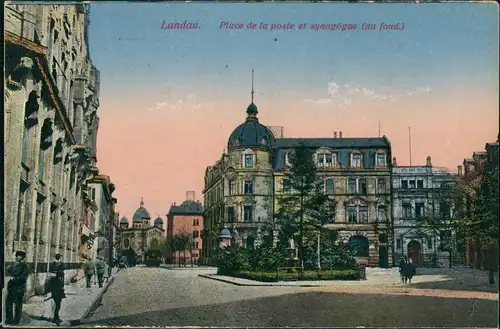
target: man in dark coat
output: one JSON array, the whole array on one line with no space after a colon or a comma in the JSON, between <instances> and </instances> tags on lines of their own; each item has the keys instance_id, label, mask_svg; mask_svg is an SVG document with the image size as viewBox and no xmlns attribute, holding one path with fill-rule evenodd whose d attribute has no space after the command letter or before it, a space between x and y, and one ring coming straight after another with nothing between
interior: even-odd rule
<instances>
[{"instance_id":1,"label":"man in dark coat","mask_svg":"<svg viewBox=\"0 0 500 329\"><path fill-rule=\"evenodd\" d=\"M55 256L55 261L51 263L50 270L51 272L56 274L60 272L62 272L62 277L64 282L64 265L61 260L61 254L57 253Z\"/></svg>"},{"instance_id":2,"label":"man in dark coat","mask_svg":"<svg viewBox=\"0 0 500 329\"><path fill-rule=\"evenodd\" d=\"M399 264L399 271L401 278L402 282L405 283L406 283L405 280L404 271L405 265L408 261L406 256L404 256L401 260Z\"/></svg>"},{"instance_id":3,"label":"man in dark coat","mask_svg":"<svg viewBox=\"0 0 500 329\"><path fill-rule=\"evenodd\" d=\"M49 287L51 294L51 298L54 300L55 306L53 318L53 322L59 325L62 321L59 316L59 313L61 306L62 299L66 297L64 290L64 273L61 269L57 271L56 276L51 278L49 285Z\"/></svg>"},{"instance_id":4,"label":"man in dark coat","mask_svg":"<svg viewBox=\"0 0 500 329\"><path fill-rule=\"evenodd\" d=\"M16 263L10 266L6 270L7 274L12 275L12 276L7 285L6 314L6 324L16 325L20 323L22 312L22 308L24 293L25 295L26 284L29 274L29 269L25 261L26 253L23 251L16 251L15 255L16 259ZM13 305L15 310L15 314L13 317Z\"/></svg>"}]
</instances>

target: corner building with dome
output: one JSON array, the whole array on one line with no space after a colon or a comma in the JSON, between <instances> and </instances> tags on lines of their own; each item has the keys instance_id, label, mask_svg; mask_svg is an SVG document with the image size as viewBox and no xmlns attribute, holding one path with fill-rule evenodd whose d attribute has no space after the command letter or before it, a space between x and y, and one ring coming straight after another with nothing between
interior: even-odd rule
<instances>
[{"instance_id":1,"label":"corner building with dome","mask_svg":"<svg viewBox=\"0 0 500 329\"><path fill-rule=\"evenodd\" d=\"M290 166L289 155L298 145L304 145L311 149L318 171L318 175L324 179L325 193L331 196L335 203L335 213L327 225L328 228L338 230L341 242L347 247L357 250L356 256L359 261L370 266L388 267L392 265L391 197L391 145L386 136L379 138L342 138L342 132L334 133L334 138L285 138L274 135L272 129L258 122L258 107L252 102L246 110L247 119L233 131L228 139L227 150L215 164L206 168L204 180L204 228L202 232L202 263L207 264L215 264L214 254L220 246L220 238L221 230L226 229L230 231L233 244L253 249L265 241L276 242L278 232L267 228L277 210L279 197L292 191L284 175ZM292 241L290 248L295 248Z\"/></svg>"},{"instance_id":2,"label":"corner building with dome","mask_svg":"<svg viewBox=\"0 0 500 329\"><path fill-rule=\"evenodd\" d=\"M131 227L127 217L122 217L119 223L120 251L122 252L130 248L135 252L137 258L136 261L139 264L144 262L144 253L150 249L157 249L165 239L165 232L163 219L159 216L152 222L151 216L148 211L144 206L144 202L141 198L140 206L135 212L132 219L132 225Z\"/></svg>"}]
</instances>

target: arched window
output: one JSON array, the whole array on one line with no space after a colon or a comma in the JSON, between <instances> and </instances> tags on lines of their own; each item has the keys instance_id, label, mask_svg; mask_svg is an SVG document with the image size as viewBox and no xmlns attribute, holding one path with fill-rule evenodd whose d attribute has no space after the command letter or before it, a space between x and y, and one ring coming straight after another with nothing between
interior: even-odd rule
<instances>
[{"instance_id":1,"label":"arched window","mask_svg":"<svg viewBox=\"0 0 500 329\"><path fill-rule=\"evenodd\" d=\"M130 242L128 238L126 238L123 240L124 248L128 248L130 246Z\"/></svg>"},{"instance_id":2,"label":"arched window","mask_svg":"<svg viewBox=\"0 0 500 329\"><path fill-rule=\"evenodd\" d=\"M333 195L334 193L334 183L333 179L329 178L325 180L325 194L329 195Z\"/></svg>"}]
</instances>

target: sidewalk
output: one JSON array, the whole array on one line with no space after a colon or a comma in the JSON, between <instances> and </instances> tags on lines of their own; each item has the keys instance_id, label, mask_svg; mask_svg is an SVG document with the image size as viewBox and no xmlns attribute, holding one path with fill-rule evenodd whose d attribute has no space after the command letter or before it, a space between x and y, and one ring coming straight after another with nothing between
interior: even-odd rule
<instances>
[{"instance_id":1,"label":"sidewalk","mask_svg":"<svg viewBox=\"0 0 500 329\"><path fill-rule=\"evenodd\" d=\"M93 284L91 288L86 288L86 281L84 277L75 283L65 285L66 298L62 300L60 316L63 321L60 325L65 327L79 323L80 320L86 317L99 302L105 292L116 276L118 269L114 268L111 276L108 281L103 284L103 288L99 288L97 284ZM23 305L23 315L20 326L57 326L49 320L53 316L52 299L45 300L51 296L48 294L44 296L33 296L27 303Z\"/></svg>"},{"instance_id":2,"label":"sidewalk","mask_svg":"<svg viewBox=\"0 0 500 329\"><path fill-rule=\"evenodd\" d=\"M487 277L488 273L484 271L461 268L445 269L427 269L425 268L417 269L417 274L413 279L411 284L402 284L398 268L380 269L382 268L366 268L366 272L367 280L353 281L348 280L314 281L291 281L263 282L208 273L199 274L200 277L215 280L240 286L273 286L306 287L366 287L391 288L435 289L440 290L471 291L491 293L498 293L498 282L494 285L488 285Z\"/></svg>"}]
</instances>

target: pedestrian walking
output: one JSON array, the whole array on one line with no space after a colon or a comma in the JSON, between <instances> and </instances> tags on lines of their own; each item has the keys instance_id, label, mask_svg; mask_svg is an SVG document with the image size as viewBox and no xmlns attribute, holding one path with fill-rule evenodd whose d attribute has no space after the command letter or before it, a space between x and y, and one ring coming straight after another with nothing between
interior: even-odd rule
<instances>
[{"instance_id":1,"label":"pedestrian walking","mask_svg":"<svg viewBox=\"0 0 500 329\"><path fill-rule=\"evenodd\" d=\"M403 268L404 278L405 283L409 282L411 285L411 281L416 272L415 270L415 266L410 262L409 261L405 263Z\"/></svg>"},{"instance_id":2,"label":"pedestrian walking","mask_svg":"<svg viewBox=\"0 0 500 329\"><path fill-rule=\"evenodd\" d=\"M104 257L99 256L97 257L96 268L98 283L99 287L102 288L103 286L104 274L105 276L106 270L106 263L103 258Z\"/></svg>"},{"instance_id":3,"label":"pedestrian walking","mask_svg":"<svg viewBox=\"0 0 500 329\"><path fill-rule=\"evenodd\" d=\"M399 264L399 271L402 283L406 283L404 273L404 269L405 265L408 261L406 256L403 256L403 257Z\"/></svg>"},{"instance_id":4,"label":"pedestrian walking","mask_svg":"<svg viewBox=\"0 0 500 329\"><path fill-rule=\"evenodd\" d=\"M56 276L52 277L49 284L50 294L51 292L51 298L53 301L54 308L53 309L53 316L52 321L58 325L63 321L59 318L59 313L61 306L62 299L67 298L64 289L64 274L63 270L59 270L56 274Z\"/></svg>"},{"instance_id":5,"label":"pedestrian walking","mask_svg":"<svg viewBox=\"0 0 500 329\"><path fill-rule=\"evenodd\" d=\"M50 267L50 272L56 274L60 272L62 272L62 278L64 283L64 265L61 260L61 254L57 253L55 256L55 260L52 263Z\"/></svg>"},{"instance_id":6,"label":"pedestrian walking","mask_svg":"<svg viewBox=\"0 0 500 329\"><path fill-rule=\"evenodd\" d=\"M105 262L104 280L104 282L108 282L109 278L111 275L111 271L112 267L108 264L110 263Z\"/></svg>"},{"instance_id":7,"label":"pedestrian walking","mask_svg":"<svg viewBox=\"0 0 500 329\"><path fill-rule=\"evenodd\" d=\"M26 252L19 250L15 252L16 263L10 266L6 270L7 274L12 276L7 285L6 312L6 324L15 325L19 324L21 319L24 294L25 294L26 284L29 274L29 268L25 262ZM13 306L15 312L13 312Z\"/></svg>"},{"instance_id":8,"label":"pedestrian walking","mask_svg":"<svg viewBox=\"0 0 500 329\"><path fill-rule=\"evenodd\" d=\"M87 288L91 288L92 278L94 277L95 273L95 269L94 262L89 260L84 265L84 272L86 279L86 286Z\"/></svg>"}]
</instances>

